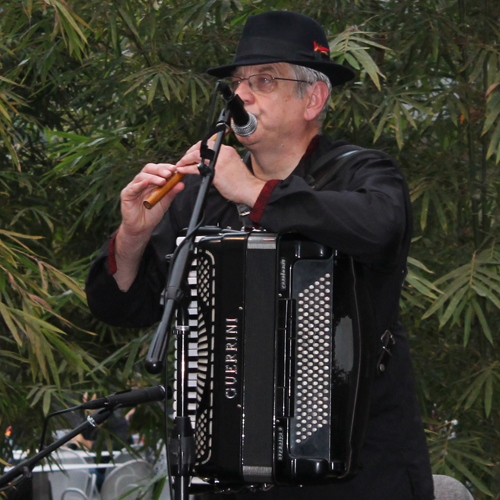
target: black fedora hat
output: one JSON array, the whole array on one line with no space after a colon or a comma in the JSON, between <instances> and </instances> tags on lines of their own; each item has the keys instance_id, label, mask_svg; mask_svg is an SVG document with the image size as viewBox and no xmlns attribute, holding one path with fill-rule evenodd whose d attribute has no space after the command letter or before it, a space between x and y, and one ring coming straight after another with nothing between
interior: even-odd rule
<instances>
[{"instance_id":1,"label":"black fedora hat","mask_svg":"<svg viewBox=\"0 0 500 500\"><path fill-rule=\"evenodd\" d=\"M303 66L314 69L325 74L334 86L342 84L354 78L354 72L349 68L340 64L333 63L330 59L327 37L321 25L310 17L297 13L285 11L274 11L249 17L246 23L232 64L208 69L206 73L219 78L230 77L234 69L241 66L256 65L270 63L285 62Z\"/></svg>"}]
</instances>

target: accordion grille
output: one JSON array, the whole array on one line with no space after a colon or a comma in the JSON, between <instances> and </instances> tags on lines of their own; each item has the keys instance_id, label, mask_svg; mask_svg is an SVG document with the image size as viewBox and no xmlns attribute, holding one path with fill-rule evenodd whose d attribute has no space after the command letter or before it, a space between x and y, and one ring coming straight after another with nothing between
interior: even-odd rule
<instances>
[{"instance_id":1,"label":"accordion grille","mask_svg":"<svg viewBox=\"0 0 500 500\"><path fill-rule=\"evenodd\" d=\"M295 417L292 424L292 433L297 444L303 443L321 428L330 424L331 405L331 363L332 341L332 278L330 274L326 273L299 293L297 299L297 345L296 350L297 358L295 396Z\"/></svg>"},{"instance_id":2,"label":"accordion grille","mask_svg":"<svg viewBox=\"0 0 500 500\"><path fill-rule=\"evenodd\" d=\"M197 384L196 449L197 463L204 463L210 459L212 444L214 369L213 357L214 353L214 326L215 296L214 292L215 280L215 266L214 257L210 252L197 250L197 281L199 314L198 315L198 351Z\"/></svg>"}]
</instances>

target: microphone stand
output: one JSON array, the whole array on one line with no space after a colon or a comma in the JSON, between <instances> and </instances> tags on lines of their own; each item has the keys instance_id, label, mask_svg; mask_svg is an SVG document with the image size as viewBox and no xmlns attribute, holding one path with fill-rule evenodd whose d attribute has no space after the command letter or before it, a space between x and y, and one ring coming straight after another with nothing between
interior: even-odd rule
<instances>
[{"instance_id":1,"label":"microphone stand","mask_svg":"<svg viewBox=\"0 0 500 500\"><path fill-rule=\"evenodd\" d=\"M174 253L170 265L170 270L165 289L163 293L164 311L146 358L145 365L148 372L152 374L157 374L161 373L169 339L173 319L176 311L184 299L185 295L185 285L189 269L194 253L194 243L196 234L207 199L209 190L212 185L217 158L226 132L229 128L231 112L226 108L221 114L215 128L208 133L202 141L201 148L202 161L198 166L201 178L201 182L189 224L186 236L184 240ZM206 143L213 134L217 134L213 151L209 149ZM209 160L208 166L204 162L205 158Z\"/></svg>"},{"instance_id":2,"label":"microphone stand","mask_svg":"<svg viewBox=\"0 0 500 500\"><path fill-rule=\"evenodd\" d=\"M172 439L173 449L171 455L174 473L175 500L188 500L189 494L188 489L195 457L193 430L187 413L188 385L187 377L189 324L187 306L184 302L188 271L194 255L196 233L201 220L215 172L215 166L223 139L230 126L231 112L226 106L215 128L207 134L202 141L201 150L202 161L198 166L201 178L201 183L190 220L186 237L176 250L170 262L170 269L163 297L164 305L163 315L148 352L145 364L148 372L158 375L162 370L169 342L174 313L178 313L177 339L178 365L176 416ZM217 134L213 150L208 149L207 140L215 134ZM204 160L210 160L207 166Z\"/></svg>"},{"instance_id":3,"label":"microphone stand","mask_svg":"<svg viewBox=\"0 0 500 500\"><path fill-rule=\"evenodd\" d=\"M115 408L103 408L93 413L87 417L86 421L81 424L61 438L45 448L32 457L22 462L12 469L0 477L0 488L4 486L17 477L21 475L31 479L32 474L32 470L36 464L55 450L88 428L92 427L96 427L102 423L112 414Z\"/></svg>"},{"instance_id":4,"label":"microphone stand","mask_svg":"<svg viewBox=\"0 0 500 500\"><path fill-rule=\"evenodd\" d=\"M177 349L177 390L176 413L172 435L172 441L168 460L173 470L175 500L189 500L189 485L192 474L192 469L195 459L195 448L194 433L188 413L188 353L189 327L189 316L186 302L178 309L176 335Z\"/></svg>"}]
</instances>

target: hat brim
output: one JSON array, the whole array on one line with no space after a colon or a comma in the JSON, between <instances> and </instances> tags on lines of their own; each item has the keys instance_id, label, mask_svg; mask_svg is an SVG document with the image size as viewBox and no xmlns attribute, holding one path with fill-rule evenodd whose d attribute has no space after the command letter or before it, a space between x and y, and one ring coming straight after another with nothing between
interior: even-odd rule
<instances>
[{"instance_id":1,"label":"hat brim","mask_svg":"<svg viewBox=\"0 0 500 500\"><path fill-rule=\"evenodd\" d=\"M319 71L327 76L333 86L341 85L353 79L356 74L351 69L343 65L331 62L295 60L286 59L286 60L269 57L262 56L255 58L250 58L228 65L221 66L207 69L207 73L218 78L223 78L230 77L235 69L242 66L259 65L270 63L275 63L284 62L298 65L310 68Z\"/></svg>"}]
</instances>

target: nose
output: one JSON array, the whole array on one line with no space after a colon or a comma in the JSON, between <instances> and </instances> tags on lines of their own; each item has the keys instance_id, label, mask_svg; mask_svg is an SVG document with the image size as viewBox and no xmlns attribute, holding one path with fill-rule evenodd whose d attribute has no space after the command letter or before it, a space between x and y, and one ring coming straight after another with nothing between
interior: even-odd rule
<instances>
[{"instance_id":1,"label":"nose","mask_svg":"<svg viewBox=\"0 0 500 500\"><path fill-rule=\"evenodd\" d=\"M236 89L235 92L242 100L245 104L247 104L253 102L255 98L255 95L251 89L249 85L249 81L247 80L242 80L241 82Z\"/></svg>"}]
</instances>

